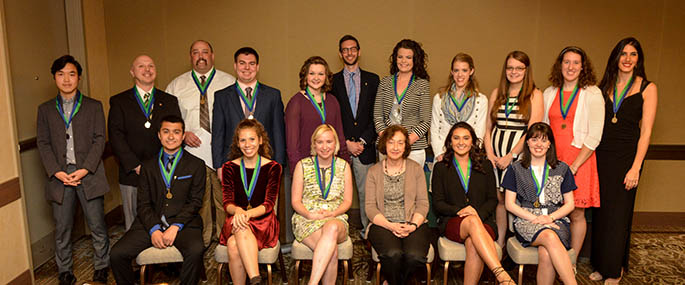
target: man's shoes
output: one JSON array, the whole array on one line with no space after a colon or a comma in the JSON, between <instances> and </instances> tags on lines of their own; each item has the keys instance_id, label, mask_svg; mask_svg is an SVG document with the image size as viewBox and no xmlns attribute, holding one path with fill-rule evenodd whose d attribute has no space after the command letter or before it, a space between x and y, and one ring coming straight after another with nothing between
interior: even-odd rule
<instances>
[{"instance_id":1,"label":"man's shoes","mask_svg":"<svg viewBox=\"0 0 685 285\"><path fill-rule=\"evenodd\" d=\"M59 274L59 284L62 285L71 285L75 284L76 280L76 277L70 272L63 272Z\"/></svg>"},{"instance_id":2,"label":"man's shoes","mask_svg":"<svg viewBox=\"0 0 685 285\"><path fill-rule=\"evenodd\" d=\"M97 270L95 270L93 277L93 281L98 282L105 284L107 284L108 278L108 276L109 268L107 267Z\"/></svg>"}]
</instances>

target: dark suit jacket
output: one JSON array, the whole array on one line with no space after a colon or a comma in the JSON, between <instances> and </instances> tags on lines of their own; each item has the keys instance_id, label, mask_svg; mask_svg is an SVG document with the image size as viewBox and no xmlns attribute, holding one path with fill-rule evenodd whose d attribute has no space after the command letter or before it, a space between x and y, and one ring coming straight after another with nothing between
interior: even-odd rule
<instances>
[{"instance_id":1,"label":"dark suit jacket","mask_svg":"<svg viewBox=\"0 0 685 285\"><path fill-rule=\"evenodd\" d=\"M218 169L227 161L235 130L239 122L245 119L237 89L237 82L224 89L215 92L215 96L213 108L212 131L212 155L214 168ZM263 125L268 135L273 153L272 159L285 166L287 162L286 151L283 104L279 90L268 86L260 82L257 88L256 94L256 102L253 117Z\"/></svg>"},{"instance_id":2,"label":"dark suit jacket","mask_svg":"<svg viewBox=\"0 0 685 285\"><path fill-rule=\"evenodd\" d=\"M202 222L199 211L202 206L202 201L205 190L205 183L206 173L204 161L184 151L173 174L171 185L172 200L166 198L166 188L158 163L159 158L158 153L151 159L145 161L141 168L140 183L138 187L137 204L137 217L132 226L149 231L154 225L161 224L161 218L163 214L169 224L180 223L185 227L202 228Z\"/></svg>"},{"instance_id":3,"label":"dark suit jacket","mask_svg":"<svg viewBox=\"0 0 685 285\"><path fill-rule=\"evenodd\" d=\"M465 193L456 169L450 160L448 169L448 163L443 162L439 162L434 165L432 177L432 189L433 207L438 218L438 224L442 234L444 233L446 225L450 218L458 216L455 214L463 208L470 205L476 210L483 223L491 226L497 236L497 229L495 225L495 210L497 202L495 178L491 162L485 158L481 163L483 172L473 169L469 183L469 190L468 194Z\"/></svg>"},{"instance_id":4,"label":"dark suit jacket","mask_svg":"<svg viewBox=\"0 0 685 285\"><path fill-rule=\"evenodd\" d=\"M162 118L168 115L174 115L181 116L177 98L156 88L154 92L154 106L152 112L151 128L144 128L146 119L135 98L135 93L133 88L110 97L110 107L108 119L109 140L113 151L119 162L119 183L125 185L138 186L138 177L134 169L144 161L149 159L158 154L161 147L157 134Z\"/></svg>"},{"instance_id":5,"label":"dark suit jacket","mask_svg":"<svg viewBox=\"0 0 685 285\"><path fill-rule=\"evenodd\" d=\"M361 70L360 85L361 89L359 99L356 119L353 115L346 88L343 72L341 71L333 75L332 92L339 102L343 125L343 130L346 140L358 142L362 137L366 143L364 150L358 157L362 163L367 164L375 163L376 157L376 151L375 144L377 136L375 131L373 118L374 106L379 80L379 75L359 69Z\"/></svg>"},{"instance_id":6,"label":"dark suit jacket","mask_svg":"<svg viewBox=\"0 0 685 285\"><path fill-rule=\"evenodd\" d=\"M87 199L95 198L103 195L109 191L109 185L106 179L104 166L101 158L105 144L105 125L103 109L101 102L83 95L82 104L78 112L73 116L71 124L74 138L74 149L77 169L86 169L90 172L82 180L82 185ZM50 201L62 203L64 192L64 183L53 175L58 172L66 170L66 126L56 107L56 102L54 98L38 106L37 123L37 145L42 161L50 180L46 186L46 198Z\"/></svg>"}]
</instances>

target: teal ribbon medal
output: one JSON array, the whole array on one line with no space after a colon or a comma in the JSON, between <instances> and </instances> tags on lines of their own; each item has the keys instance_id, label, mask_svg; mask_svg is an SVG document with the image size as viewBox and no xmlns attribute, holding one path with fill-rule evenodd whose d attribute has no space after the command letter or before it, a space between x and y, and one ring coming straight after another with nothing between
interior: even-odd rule
<instances>
[{"instance_id":1,"label":"teal ribbon medal","mask_svg":"<svg viewBox=\"0 0 685 285\"><path fill-rule=\"evenodd\" d=\"M472 164L470 159L469 158L468 164L468 168L466 169L467 173L464 173L456 159L456 156L454 156L452 162L459 177L461 183L464 189L465 193L468 193L469 189L468 190L469 186L470 178L472 170Z\"/></svg>"},{"instance_id":2,"label":"teal ribbon medal","mask_svg":"<svg viewBox=\"0 0 685 285\"><path fill-rule=\"evenodd\" d=\"M242 103L243 102L247 109L249 114L248 119L254 119L254 110L256 101L257 93L259 89L259 83L257 80L251 99L247 98L246 94L244 94L243 90L239 87L237 83L235 85Z\"/></svg>"},{"instance_id":3,"label":"teal ribbon medal","mask_svg":"<svg viewBox=\"0 0 685 285\"><path fill-rule=\"evenodd\" d=\"M258 155L257 161L255 165L253 174L248 185L246 168L245 166L244 159L241 158L240 165L240 172L241 180L248 202L247 210L251 209L252 207L250 203L257 182L261 167L261 156Z\"/></svg>"},{"instance_id":4,"label":"teal ribbon medal","mask_svg":"<svg viewBox=\"0 0 685 285\"><path fill-rule=\"evenodd\" d=\"M326 107L325 105L323 93L321 95L321 105L320 105L316 102L314 97L309 90L309 87L306 87L305 92L308 98L312 104L319 115L321 120L322 124L325 124L326 118Z\"/></svg>"},{"instance_id":5,"label":"teal ribbon medal","mask_svg":"<svg viewBox=\"0 0 685 285\"><path fill-rule=\"evenodd\" d=\"M537 198L533 205L536 208L540 208L541 205L539 197L541 194L543 188L547 179L548 179L550 166L548 165L546 161L545 160L545 164L543 172L541 184L538 180L536 176L532 167L533 166L530 167L531 175L535 183L534 184Z\"/></svg>"},{"instance_id":6,"label":"teal ribbon medal","mask_svg":"<svg viewBox=\"0 0 685 285\"><path fill-rule=\"evenodd\" d=\"M73 105L72 110L68 118L67 117L63 109L62 103L60 99L60 95L58 94L55 100L56 102L56 107L63 120L65 124L65 131L68 130L75 114L79 111L82 104L83 95L77 89L76 98L76 99ZM69 139L69 135L67 133L67 139Z\"/></svg>"},{"instance_id":7,"label":"teal ribbon medal","mask_svg":"<svg viewBox=\"0 0 685 285\"><path fill-rule=\"evenodd\" d=\"M152 112L154 103L155 95L154 97L155 92L155 88L152 88L150 97L149 101L145 104L142 99L141 95L139 94L138 89L135 85L134 87L135 97L146 119L144 126L148 130L151 126Z\"/></svg>"},{"instance_id":8,"label":"teal ribbon medal","mask_svg":"<svg viewBox=\"0 0 685 285\"><path fill-rule=\"evenodd\" d=\"M616 114L618 111L624 100L627 93L631 88L633 83L634 83L634 77L631 77L624 88L620 94L617 99L617 83L616 81L615 86L613 92L613 116L611 120L612 123L616 124L618 121Z\"/></svg>"},{"instance_id":9,"label":"teal ribbon medal","mask_svg":"<svg viewBox=\"0 0 685 285\"><path fill-rule=\"evenodd\" d=\"M172 199L173 195L170 190L172 179L176 178L173 175L183 153L183 148L179 148L178 152L176 154L172 163L169 171L167 171L163 161L163 150L164 149L160 150L158 162L160 170L164 183L166 187L166 199Z\"/></svg>"},{"instance_id":10,"label":"teal ribbon medal","mask_svg":"<svg viewBox=\"0 0 685 285\"><path fill-rule=\"evenodd\" d=\"M322 171L319 165L318 156L318 154L315 158L316 176L318 184L322 194L323 199L326 200L331 188L333 180L335 173L335 167L336 157L334 156L332 160L331 166L331 170L330 179L327 185L325 185L325 171Z\"/></svg>"}]
</instances>

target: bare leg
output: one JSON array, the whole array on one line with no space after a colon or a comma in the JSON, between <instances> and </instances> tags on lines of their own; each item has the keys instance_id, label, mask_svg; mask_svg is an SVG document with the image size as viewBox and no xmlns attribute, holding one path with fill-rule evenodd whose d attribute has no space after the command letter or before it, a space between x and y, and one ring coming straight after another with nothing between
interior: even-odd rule
<instances>
[{"instance_id":1,"label":"bare leg","mask_svg":"<svg viewBox=\"0 0 685 285\"><path fill-rule=\"evenodd\" d=\"M585 216L585 208L580 208L576 207L569 215L571 223L570 222L571 242L571 246L578 255L582 248L583 243L585 238L587 227Z\"/></svg>"},{"instance_id":2,"label":"bare leg","mask_svg":"<svg viewBox=\"0 0 685 285\"><path fill-rule=\"evenodd\" d=\"M505 240L507 229L507 212L504 203L504 193L497 191L497 195L498 203L496 209L496 221L498 236L497 242L504 251L505 248Z\"/></svg>"},{"instance_id":3,"label":"bare leg","mask_svg":"<svg viewBox=\"0 0 685 285\"><path fill-rule=\"evenodd\" d=\"M236 242L235 235L231 235L227 241L227 248L229 260L229 269L233 283L236 285L241 285L245 284L246 277L246 273L240 256L238 247Z\"/></svg>"},{"instance_id":4,"label":"bare leg","mask_svg":"<svg viewBox=\"0 0 685 285\"><path fill-rule=\"evenodd\" d=\"M538 249L538 253L539 257L537 274L536 278L537 284L553 284L556 276L556 272L553 265L549 254L545 248L539 245Z\"/></svg>"},{"instance_id":5,"label":"bare leg","mask_svg":"<svg viewBox=\"0 0 685 285\"><path fill-rule=\"evenodd\" d=\"M564 284L577 284L570 259L565 248L554 231L550 229L546 229L541 232L532 244L534 246L541 246L545 248L549 255L554 268L559 274L560 278Z\"/></svg>"},{"instance_id":6,"label":"bare leg","mask_svg":"<svg viewBox=\"0 0 685 285\"><path fill-rule=\"evenodd\" d=\"M251 278L259 276L258 257L258 247L256 239L253 233L250 229L244 229L246 230L236 231L233 235L235 238L236 243L242 263L246 271L248 276Z\"/></svg>"},{"instance_id":7,"label":"bare leg","mask_svg":"<svg viewBox=\"0 0 685 285\"><path fill-rule=\"evenodd\" d=\"M332 257L337 249L337 244L345 240L346 236L346 232L344 224L341 221L334 219L327 222L319 229L303 240L303 243L314 251L312 262L312 269L309 282L310 285L318 284L327 269ZM337 266L335 270L334 277L337 273Z\"/></svg>"},{"instance_id":8,"label":"bare leg","mask_svg":"<svg viewBox=\"0 0 685 285\"><path fill-rule=\"evenodd\" d=\"M321 282L323 284L335 284L337 275L338 267L338 257L337 244L334 248L334 252L330 259L323 276ZM343 278L348 278L345 276L343 276Z\"/></svg>"},{"instance_id":9,"label":"bare leg","mask_svg":"<svg viewBox=\"0 0 685 285\"><path fill-rule=\"evenodd\" d=\"M484 264L472 242L472 238L470 237L466 239L464 244L466 249L466 258L464 268L464 285L473 285L478 284L483 268Z\"/></svg>"},{"instance_id":10,"label":"bare leg","mask_svg":"<svg viewBox=\"0 0 685 285\"><path fill-rule=\"evenodd\" d=\"M461 237L472 244L473 247L476 251L477 255L472 255L472 259L478 259L479 264L478 275L475 282L477 282L482 271L483 263L484 261L490 270L494 269L501 266L497 253L495 245L490 236L487 232L479 217L475 216L467 216L462 222L460 228ZM511 277L505 271L496 276L498 281L502 281L511 280ZM469 262L469 251L467 246L467 259L466 261L465 270L471 269L467 266ZM465 276L465 284L466 282L466 274Z\"/></svg>"}]
</instances>

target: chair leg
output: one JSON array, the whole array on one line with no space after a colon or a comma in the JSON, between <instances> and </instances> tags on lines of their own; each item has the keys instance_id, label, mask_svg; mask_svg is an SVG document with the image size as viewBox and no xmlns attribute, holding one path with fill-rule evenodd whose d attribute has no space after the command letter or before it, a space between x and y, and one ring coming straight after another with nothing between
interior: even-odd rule
<instances>
[{"instance_id":1,"label":"chair leg","mask_svg":"<svg viewBox=\"0 0 685 285\"><path fill-rule=\"evenodd\" d=\"M299 284L299 280L300 266L300 260L296 260L295 263L295 267L294 272L295 270L295 275L294 284L297 285Z\"/></svg>"},{"instance_id":2,"label":"chair leg","mask_svg":"<svg viewBox=\"0 0 685 285\"><path fill-rule=\"evenodd\" d=\"M351 259L347 262L349 262L349 268L350 270L348 271L349 275L348 277L350 282L353 282L355 278L354 275L354 271L352 269L352 261Z\"/></svg>"},{"instance_id":3,"label":"chair leg","mask_svg":"<svg viewBox=\"0 0 685 285\"><path fill-rule=\"evenodd\" d=\"M427 277L426 283L429 284L430 284L432 280L431 275L431 263L426 263Z\"/></svg>"},{"instance_id":4,"label":"chair leg","mask_svg":"<svg viewBox=\"0 0 685 285\"><path fill-rule=\"evenodd\" d=\"M367 277L366 281L370 283L374 274L374 265L375 265L372 259L369 258L367 261L368 268Z\"/></svg>"},{"instance_id":5,"label":"chair leg","mask_svg":"<svg viewBox=\"0 0 685 285\"><path fill-rule=\"evenodd\" d=\"M220 263L218 264L217 273L217 279L218 285L223 285L223 278L222 273L224 265L224 263Z\"/></svg>"},{"instance_id":6,"label":"chair leg","mask_svg":"<svg viewBox=\"0 0 685 285\"><path fill-rule=\"evenodd\" d=\"M524 266L525 265L521 264L519 266L519 271L518 284L523 284L522 282L523 276L523 272Z\"/></svg>"},{"instance_id":7,"label":"chair leg","mask_svg":"<svg viewBox=\"0 0 685 285\"><path fill-rule=\"evenodd\" d=\"M343 285L347 285L348 281L348 277L347 279L349 269L348 265L348 261L347 260L343 260Z\"/></svg>"},{"instance_id":8,"label":"chair leg","mask_svg":"<svg viewBox=\"0 0 685 285\"><path fill-rule=\"evenodd\" d=\"M444 263L443 278L443 285L447 285L448 276L449 268L449 261L445 261Z\"/></svg>"},{"instance_id":9,"label":"chair leg","mask_svg":"<svg viewBox=\"0 0 685 285\"><path fill-rule=\"evenodd\" d=\"M286 268L284 264L284 261L283 256L281 252L279 252L279 261L281 272L281 277L282 279L281 283L283 284L287 284L289 280L288 280L287 276L288 277Z\"/></svg>"},{"instance_id":10,"label":"chair leg","mask_svg":"<svg viewBox=\"0 0 685 285\"><path fill-rule=\"evenodd\" d=\"M140 269L140 284L143 285L145 284L145 277L146 269L147 265L142 265Z\"/></svg>"},{"instance_id":11,"label":"chair leg","mask_svg":"<svg viewBox=\"0 0 685 285\"><path fill-rule=\"evenodd\" d=\"M270 285L272 284L272 268L271 264L267 264L267 284Z\"/></svg>"},{"instance_id":12,"label":"chair leg","mask_svg":"<svg viewBox=\"0 0 685 285\"><path fill-rule=\"evenodd\" d=\"M379 261L376 266L376 285L380 285L381 271L381 264Z\"/></svg>"}]
</instances>

